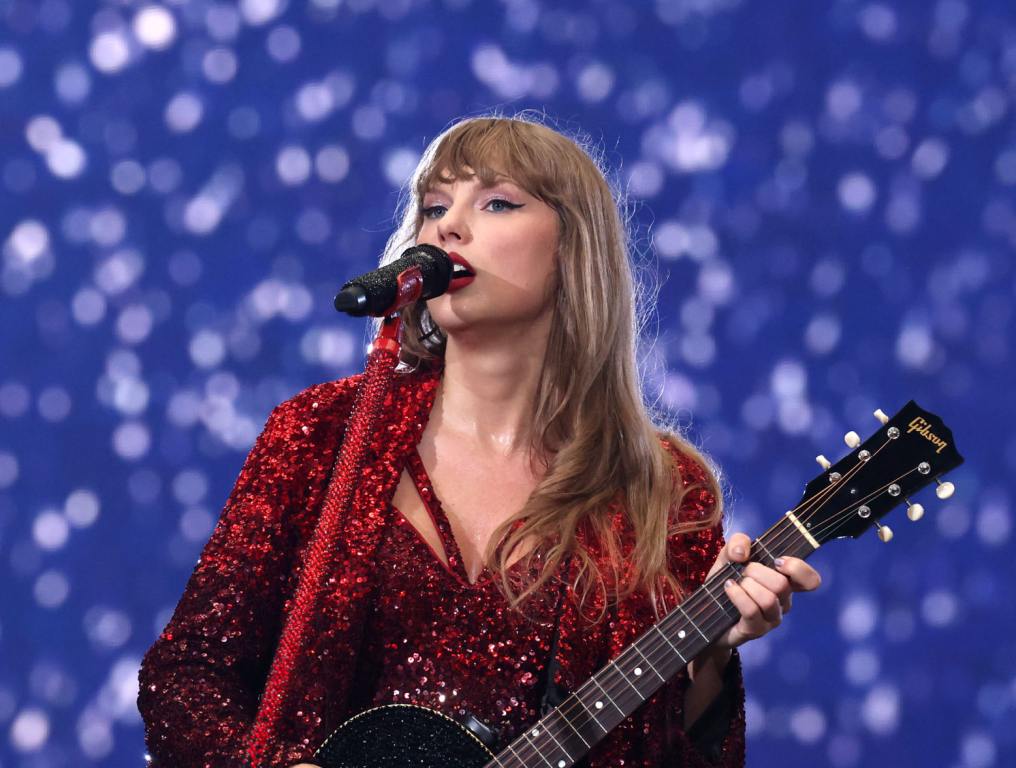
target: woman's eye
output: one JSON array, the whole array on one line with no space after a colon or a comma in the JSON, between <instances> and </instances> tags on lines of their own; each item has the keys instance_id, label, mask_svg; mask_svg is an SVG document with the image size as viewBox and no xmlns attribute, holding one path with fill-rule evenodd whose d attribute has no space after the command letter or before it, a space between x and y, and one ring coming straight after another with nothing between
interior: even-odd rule
<instances>
[{"instance_id":1,"label":"woman's eye","mask_svg":"<svg viewBox=\"0 0 1016 768\"><path fill-rule=\"evenodd\" d=\"M494 198L487 203L487 206L491 206L498 204L503 207L492 210L501 211L517 209L522 207L522 204L516 204L504 199Z\"/></svg>"},{"instance_id":2,"label":"woman's eye","mask_svg":"<svg viewBox=\"0 0 1016 768\"><path fill-rule=\"evenodd\" d=\"M492 212L498 213L516 209L523 207L523 204L517 204L501 198L495 198L490 200L485 204L484 208L490 208ZM424 219L432 219L437 218L447 210L445 206L439 204L421 208L421 214Z\"/></svg>"}]
</instances>

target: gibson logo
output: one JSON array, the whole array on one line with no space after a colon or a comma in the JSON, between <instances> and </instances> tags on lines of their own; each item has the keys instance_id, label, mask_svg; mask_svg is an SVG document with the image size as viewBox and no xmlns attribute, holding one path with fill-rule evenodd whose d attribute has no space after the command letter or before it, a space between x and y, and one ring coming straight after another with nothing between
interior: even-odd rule
<instances>
[{"instance_id":1,"label":"gibson logo","mask_svg":"<svg viewBox=\"0 0 1016 768\"><path fill-rule=\"evenodd\" d=\"M936 453L940 453L947 445L946 441L934 434L930 428L930 423L922 418L918 417L909 422L908 434L915 432L922 436L937 447Z\"/></svg>"}]
</instances>

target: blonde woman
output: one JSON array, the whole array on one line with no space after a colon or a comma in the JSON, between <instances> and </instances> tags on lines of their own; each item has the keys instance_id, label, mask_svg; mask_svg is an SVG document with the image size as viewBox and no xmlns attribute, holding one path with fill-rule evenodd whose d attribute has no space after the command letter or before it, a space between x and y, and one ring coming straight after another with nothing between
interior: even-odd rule
<instances>
[{"instance_id":1,"label":"blonde woman","mask_svg":"<svg viewBox=\"0 0 1016 768\"><path fill-rule=\"evenodd\" d=\"M268 764L280 768L313 765L315 750L332 730L357 712L392 703L425 706L471 726L496 751L526 731L555 700L573 691L726 563L749 561L750 538L739 532L724 544L720 490L707 462L687 441L654 421L642 400L637 372L635 290L619 205L596 161L577 142L528 117L463 119L431 143L413 177L400 226L388 242L387 260L414 243L437 245L474 274L446 294L404 310L403 358L373 442L307 649L295 673L295 693L283 712ZM171 621L143 660L139 701L153 764L178 768L245 766L245 746L283 621L360 376L313 386L276 408L253 448ZM817 588L820 575L802 560L787 556L770 568L753 561L722 588L741 617L588 752L589 766L741 766L744 761L743 689L736 647L775 628L791 604L791 592Z\"/></svg>"}]
</instances>

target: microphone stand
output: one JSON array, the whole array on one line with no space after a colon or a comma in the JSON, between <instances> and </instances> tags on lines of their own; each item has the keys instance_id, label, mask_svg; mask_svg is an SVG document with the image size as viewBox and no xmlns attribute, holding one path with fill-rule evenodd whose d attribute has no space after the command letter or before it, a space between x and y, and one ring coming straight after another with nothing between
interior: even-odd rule
<instances>
[{"instance_id":1,"label":"microphone stand","mask_svg":"<svg viewBox=\"0 0 1016 768\"><path fill-rule=\"evenodd\" d=\"M260 768L276 736L277 724L290 690L290 683L295 664L305 646L307 631L320 595L322 578L330 564L354 494L356 479L360 476L366 454L385 396L389 389L399 360L402 321L398 311L419 299L425 289L420 266L413 266L399 274L396 300L385 312L378 335L369 349L368 359L322 505L322 512L311 539L303 570L279 640L254 723L248 739L247 752L252 768Z\"/></svg>"}]
</instances>

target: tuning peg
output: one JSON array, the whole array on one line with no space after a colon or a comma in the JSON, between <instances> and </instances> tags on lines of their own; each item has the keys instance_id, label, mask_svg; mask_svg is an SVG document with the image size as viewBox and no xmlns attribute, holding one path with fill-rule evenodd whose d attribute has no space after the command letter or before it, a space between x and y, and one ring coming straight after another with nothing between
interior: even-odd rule
<instances>
[{"instance_id":1,"label":"tuning peg","mask_svg":"<svg viewBox=\"0 0 1016 768\"><path fill-rule=\"evenodd\" d=\"M852 449L857 447L860 444L861 440L857 433L854 431L848 431L844 436L844 441L848 447Z\"/></svg>"},{"instance_id":2,"label":"tuning peg","mask_svg":"<svg viewBox=\"0 0 1016 768\"><path fill-rule=\"evenodd\" d=\"M831 467L831 462L823 455L818 455L815 459L818 464L824 469L822 470L827 470Z\"/></svg>"},{"instance_id":3,"label":"tuning peg","mask_svg":"<svg viewBox=\"0 0 1016 768\"><path fill-rule=\"evenodd\" d=\"M907 515L910 520L915 522L921 519L924 514L924 507L919 503L911 503L910 500L905 498L907 505Z\"/></svg>"},{"instance_id":4,"label":"tuning peg","mask_svg":"<svg viewBox=\"0 0 1016 768\"><path fill-rule=\"evenodd\" d=\"M955 490L954 484L948 481L944 482L936 480L937 484L936 491L937 498L944 500L950 498L953 494Z\"/></svg>"},{"instance_id":5,"label":"tuning peg","mask_svg":"<svg viewBox=\"0 0 1016 768\"><path fill-rule=\"evenodd\" d=\"M878 528L877 534L880 540L884 543L888 543L893 537L893 531L888 526L880 524L876 520L876 524Z\"/></svg>"},{"instance_id":6,"label":"tuning peg","mask_svg":"<svg viewBox=\"0 0 1016 768\"><path fill-rule=\"evenodd\" d=\"M889 417L880 409L876 409L872 414L883 424L888 423Z\"/></svg>"}]
</instances>

